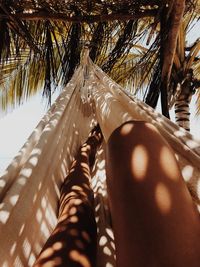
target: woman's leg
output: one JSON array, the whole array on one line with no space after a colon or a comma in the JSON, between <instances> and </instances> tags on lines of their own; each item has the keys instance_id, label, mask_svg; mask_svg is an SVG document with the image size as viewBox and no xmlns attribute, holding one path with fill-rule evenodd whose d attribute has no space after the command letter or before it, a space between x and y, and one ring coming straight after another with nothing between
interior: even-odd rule
<instances>
[{"instance_id":1,"label":"woman's leg","mask_svg":"<svg viewBox=\"0 0 200 267\"><path fill-rule=\"evenodd\" d=\"M106 166L107 176L108 191L111 208L116 245L117 267L183 267L185 266L196 267L200 266L200 228L198 215L194 209L192 201L182 177L172 150L156 129L150 124L143 122L133 121L124 124L113 132L108 142L106 157L107 167Z\"/></svg>"},{"instance_id":2,"label":"woman's leg","mask_svg":"<svg viewBox=\"0 0 200 267\"><path fill-rule=\"evenodd\" d=\"M53 266L72 267L90 267L95 266L96 246L96 226L93 203L93 192L90 186L90 168L94 161L97 148L100 143L102 138L100 128L96 127L92 132L85 144L81 147L75 160L72 165L69 173L65 180L61 189L61 194L59 208L59 214L57 226L47 241L34 266L35 267L49 267Z\"/></svg>"}]
</instances>

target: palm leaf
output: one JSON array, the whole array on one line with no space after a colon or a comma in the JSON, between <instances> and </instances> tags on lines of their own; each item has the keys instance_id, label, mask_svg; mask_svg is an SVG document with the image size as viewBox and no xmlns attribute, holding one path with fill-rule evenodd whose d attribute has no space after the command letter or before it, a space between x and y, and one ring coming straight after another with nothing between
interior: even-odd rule
<instances>
[{"instance_id":1,"label":"palm leaf","mask_svg":"<svg viewBox=\"0 0 200 267\"><path fill-rule=\"evenodd\" d=\"M197 40L191 49L191 50L187 58L186 65L187 69L191 68L192 65L196 57L199 55L200 51L200 39L198 40Z\"/></svg>"},{"instance_id":2,"label":"palm leaf","mask_svg":"<svg viewBox=\"0 0 200 267\"><path fill-rule=\"evenodd\" d=\"M80 60L81 51L86 41L90 43L90 55L95 62L108 72L119 82L128 85L133 92L145 87L151 80L158 65L158 49L160 44L158 35L159 27L160 12L164 6L163 1L155 0L153 2L144 0L138 2L138 0L128 1L102 1L98 0L90 1L63 1L45 0L41 1L33 0L26 0L14 1L8 0L1 3L0 17L1 15L0 28L1 39L0 42L0 68L1 72L0 77L2 101L5 105L9 103L21 103L25 99L39 90L43 90L43 95L50 100L52 92L58 84L62 86L68 82ZM186 12L192 12L200 1L193 1L187 1ZM151 39L151 45L147 47L144 43ZM149 17L144 17L145 14L153 14ZM136 18L138 14L142 17L140 19ZM115 20L118 15L119 20ZM107 20L101 20L107 17ZM137 45L137 53L135 50ZM11 79L9 83L9 75ZM194 6L190 5L193 2Z\"/></svg>"}]
</instances>

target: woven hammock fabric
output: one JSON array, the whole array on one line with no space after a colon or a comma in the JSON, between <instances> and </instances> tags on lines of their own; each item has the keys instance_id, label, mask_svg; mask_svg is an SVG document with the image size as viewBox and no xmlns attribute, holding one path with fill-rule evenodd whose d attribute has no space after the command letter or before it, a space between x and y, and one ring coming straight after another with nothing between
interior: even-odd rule
<instances>
[{"instance_id":1,"label":"woven hammock fabric","mask_svg":"<svg viewBox=\"0 0 200 267\"><path fill-rule=\"evenodd\" d=\"M86 56L72 78L72 79L54 104L38 125L24 146L0 179L0 266L4 267L13 266L32 266L38 254L55 226L57 218L57 205L59 197L59 189L75 156L80 145L84 142L97 120L101 127L106 142L113 131L125 121L134 120L140 120L152 123L172 147L176 155L181 171L195 203L199 211L200 195L200 143L194 139L191 135L158 113L142 102L128 95L97 66ZM97 267L110 267L115 266L115 249L107 198L104 149L104 143L97 153L97 159L93 171L92 185L94 190L96 218L98 229L98 254Z\"/></svg>"}]
</instances>

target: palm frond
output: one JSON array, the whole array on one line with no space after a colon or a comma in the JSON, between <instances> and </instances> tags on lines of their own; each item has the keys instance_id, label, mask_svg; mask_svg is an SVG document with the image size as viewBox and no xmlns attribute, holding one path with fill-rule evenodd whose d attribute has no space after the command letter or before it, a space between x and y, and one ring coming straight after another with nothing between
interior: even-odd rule
<instances>
[{"instance_id":1,"label":"palm frond","mask_svg":"<svg viewBox=\"0 0 200 267\"><path fill-rule=\"evenodd\" d=\"M80 56L82 45L80 41L81 39L81 27L83 27L79 24L72 24L67 37L66 42L64 45L65 49L64 48L64 53L62 61L63 63L63 69L62 78L61 76L64 85L67 84L70 79L71 78L76 67L79 64L80 60Z\"/></svg>"},{"instance_id":2,"label":"palm frond","mask_svg":"<svg viewBox=\"0 0 200 267\"><path fill-rule=\"evenodd\" d=\"M192 47L189 54L187 58L186 65L187 69L191 68L192 65L195 59L200 53L200 39L196 40L196 41Z\"/></svg>"},{"instance_id":3,"label":"palm frond","mask_svg":"<svg viewBox=\"0 0 200 267\"><path fill-rule=\"evenodd\" d=\"M43 90L43 94L50 102L52 92L58 84L62 86L68 82L80 60L80 54L85 42L89 42L90 55L94 61L113 77L116 81L129 87L131 91L137 92L140 88L146 88L147 83L151 82L160 63L158 62L160 41L159 37L160 25L160 14L164 7L163 1L155 0L151 1L145 0L117 0L107 1L95 0L89 1L41 0L22 0L16 1L9 0L0 2L0 32L1 36L0 45L0 93L3 106L19 104L38 90ZM193 18L198 19L198 12L193 12L199 8L199 0L188 0L186 4L185 15L193 13ZM193 55L194 61L199 54ZM179 49L183 54L183 45ZM181 65L182 60L178 54Z\"/></svg>"},{"instance_id":4,"label":"palm frond","mask_svg":"<svg viewBox=\"0 0 200 267\"><path fill-rule=\"evenodd\" d=\"M107 72L110 71L115 64L118 59L123 55L125 50L129 47L126 45L131 43L129 42L133 42L135 35L136 37L137 27L137 21L134 21L130 20L125 26L123 32L119 37L115 46L109 55L107 60L102 67L103 70Z\"/></svg>"}]
</instances>

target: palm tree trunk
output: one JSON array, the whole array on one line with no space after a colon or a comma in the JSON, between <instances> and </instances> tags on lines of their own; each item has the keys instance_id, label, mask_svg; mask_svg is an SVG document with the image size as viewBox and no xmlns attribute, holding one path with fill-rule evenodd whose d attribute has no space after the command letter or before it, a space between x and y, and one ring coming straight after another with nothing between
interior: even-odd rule
<instances>
[{"instance_id":1,"label":"palm tree trunk","mask_svg":"<svg viewBox=\"0 0 200 267\"><path fill-rule=\"evenodd\" d=\"M192 98L193 92L193 87L191 82L192 78L191 79L187 79L187 77L184 82L182 82L180 90L180 93L177 97L175 101L175 118L177 125L184 128L185 130L190 131L190 110L189 106Z\"/></svg>"},{"instance_id":2,"label":"palm tree trunk","mask_svg":"<svg viewBox=\"0 0 200 267\"><path fill-rule=\"evenodd\" d=\"M175 118L177 125L178 125L188 131L190 131L190 115L189 106L191 99L185 98L181 99L177 99L175 102Z\"/></svg>"},{"instance_id":3,"label":"palm tree trunk","mask_svg":"<svg viewBox=\"0 0 200 267\"><path fill-rule=\"evenodd\" d=\"M166 1L164 9L163 7L163 12L161 12L161 56L160 54L161 60L162 69L161 78L161 97L162 113L167 117L169 117L168 99L167 95L170 76L176 48L179 29L184 12L185 8L185 0L175 0L173 1Z\"/></svg>"}]
</instances>

